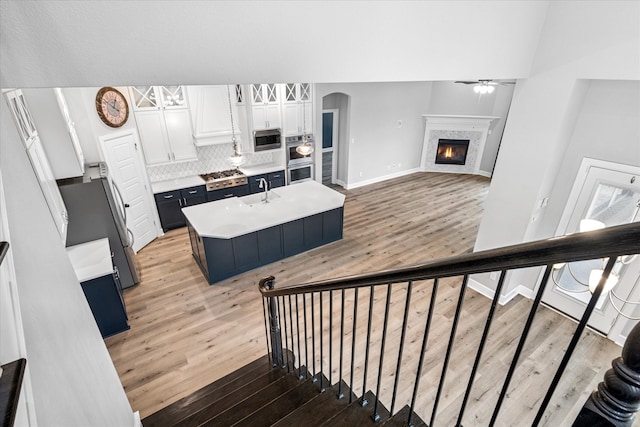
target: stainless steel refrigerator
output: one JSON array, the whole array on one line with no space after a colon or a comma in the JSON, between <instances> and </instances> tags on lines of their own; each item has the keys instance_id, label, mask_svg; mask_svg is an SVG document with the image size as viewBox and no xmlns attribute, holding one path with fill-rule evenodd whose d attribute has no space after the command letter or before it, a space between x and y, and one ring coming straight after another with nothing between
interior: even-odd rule
<instances>
[{"instance_id":1,"label":"stainless steel refrigerator","mask_svg":"<svg viewBox=\"0 0 640 427\"><path fill-rule=\"evenodd\" d=\"M105 163L86 165L83 177L67 179L58 181L59 189L68 212L69 219L66 245L70 246L107 237L112 253L114 265L117 269L123 289L128 288L139 282L139 275L132 246L133 242L133 235L126 225L126 206L117 187L109 177L107 168Z\"/></svg>"}]
</instances>

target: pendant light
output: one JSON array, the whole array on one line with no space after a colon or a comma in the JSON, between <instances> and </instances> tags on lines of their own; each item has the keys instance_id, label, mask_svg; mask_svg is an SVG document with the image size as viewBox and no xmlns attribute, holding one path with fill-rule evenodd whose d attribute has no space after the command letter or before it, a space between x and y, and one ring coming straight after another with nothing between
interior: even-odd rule
<instances>
[{"instance_id":1,"label":"pendant light","mask_svg":"<svg viewBox=\"0 0 640 427\"><path fill-rule=\"evenodd\" d=\"M586 292L594 293L604 273L604 265L608 259L601 259L602 267L589 270L588 279L580 278L574 268L576 263L562 263L554 264L551 277L555 285L564 292L576 294ZM622 311L623 307L616 304L616 301L632 306L640 305L640 301L634 301L628 300L616 294L615 288L619 281L622 268L631 263L637 258L637 255L627 255L618 257L613 267L605 281L602 291L602 295L607 295L611 305L619 314L628 319L633 320L640 320L640 317L634 317L627 314ZM579 226L579 232L591 232L605 228L605 224L600 221L592 219L581 219ZM567 274L563 275L566 279L566 286L560 283L561 270L566 270ZM640 200L631 220L636 218L640 210Z\"/></svg>"},{"instance_id":2,"label":"pendant light","mask_svg":"<svg viewBox=\"0 0 640 427\"><path fill-rule=\"evenodd\" d=\"M233 116L231 99L229 87L227 84L227 89L228 101L230 116L231 123L232 137L233 150L234 152L230 159L233 166L237 168L242 165L245 161L245 157L241 153L239 144L236 139L235 132L234 120Z\"/></svg>"},{"instance_id":3,"label":"pendant light","mask_svg":"<svg viewBox=\"0 0 640 427\"><path fill-rule=\"evenodd\" d=\"M314 145L310 144L307 138L306 127L306 121L305 100L302 101L303 106L302 110L303 114L303 130L302 143L296 147L296 152L301 155L306 156L311 155L314 151Z\"/></svg>"}]
</instances>

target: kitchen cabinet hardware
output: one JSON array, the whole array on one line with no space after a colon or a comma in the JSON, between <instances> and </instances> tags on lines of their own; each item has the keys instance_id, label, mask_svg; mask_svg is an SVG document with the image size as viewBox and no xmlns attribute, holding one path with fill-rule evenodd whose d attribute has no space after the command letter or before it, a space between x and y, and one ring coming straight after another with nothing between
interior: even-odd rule
<instances>
[{"instance_id":1,"label":"kitchen cabinet hardware","mask_svg":"<svg viewBox=\"0 0 640 427\"><path fill-rule=\"evenodd\" d=\"M183 215L181 209L185 207L207 202L207 193L204 185L192 187L184 189L155 194L155 199L158 212L160 218L161 226L164 231L185 226L185 220Z\"/></svg>"}]
</instances>

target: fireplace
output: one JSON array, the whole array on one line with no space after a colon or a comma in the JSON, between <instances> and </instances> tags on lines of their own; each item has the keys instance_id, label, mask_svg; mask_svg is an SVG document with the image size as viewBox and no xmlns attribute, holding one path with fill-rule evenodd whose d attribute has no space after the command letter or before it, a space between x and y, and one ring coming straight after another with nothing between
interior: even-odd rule
<instances>
[{"instance_id":1,"label":"fireplace","mask_svg":"<svg viewBox=\"0 0 640 427\"><path fill-rule=\"evenodd\" d=\"M435 163L439 164L465 165L470 140L454 139L439 139L438 142Z\"/></svg>"}]
</instances>

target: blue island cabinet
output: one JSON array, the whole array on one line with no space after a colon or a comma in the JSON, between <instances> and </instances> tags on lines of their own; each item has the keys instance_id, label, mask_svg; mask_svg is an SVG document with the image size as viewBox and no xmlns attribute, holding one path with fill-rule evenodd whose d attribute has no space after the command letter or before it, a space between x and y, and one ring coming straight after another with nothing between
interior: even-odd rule
<instances>
[{"instance_id":1,"label":"blue island cabinet","mask_svg":"<svg viewBox=\"0 0 640 427\"><path fill-rule=\"evenodd\" d=\"M247 271L343 238L343 207L331 210L229 239L206 237L200 236L190 223L187 223L194 258L210 284L212 284Z\"/></svg>"}]
</instances>

